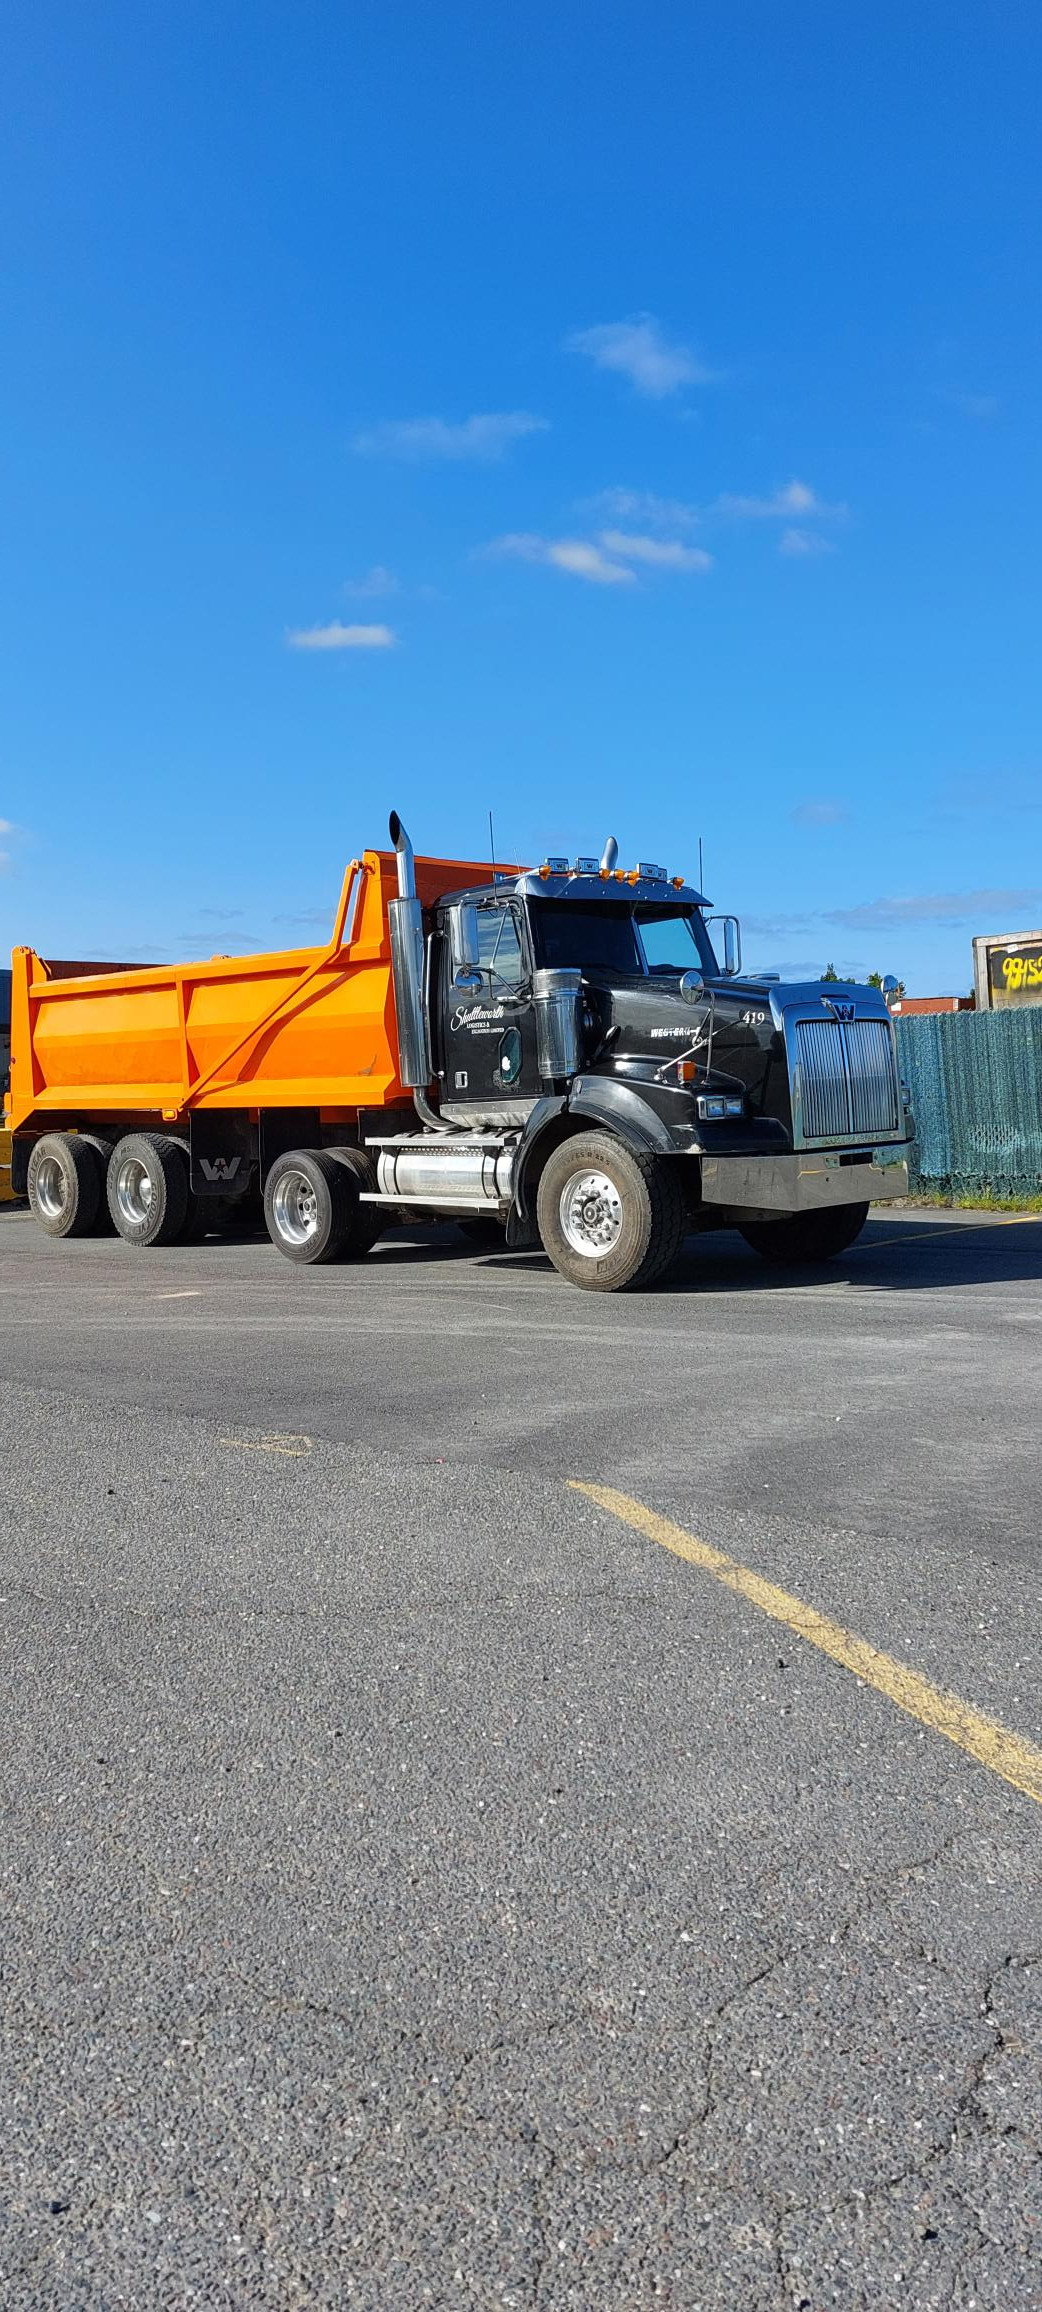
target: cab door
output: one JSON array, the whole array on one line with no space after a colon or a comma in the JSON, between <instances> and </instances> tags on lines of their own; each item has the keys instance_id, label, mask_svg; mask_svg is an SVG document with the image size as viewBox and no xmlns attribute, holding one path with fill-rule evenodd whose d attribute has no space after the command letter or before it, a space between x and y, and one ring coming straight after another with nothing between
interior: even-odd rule
<instances>
[{"instance_id":1,"label":"cab door","mask_svg":"<svg viewBox=\"0 0 1042 2312\"><path fill-rule=\"evenodd\" d=\"M531 1102L540 1095L531 969L523 912L514 900L491 896L473 909L475 923L474 959L468 970L455 968L450 938L441 940L443 1051L443 1099L450 1103L499 1109L518 1101Z\"/></svg>"}]
</instances>

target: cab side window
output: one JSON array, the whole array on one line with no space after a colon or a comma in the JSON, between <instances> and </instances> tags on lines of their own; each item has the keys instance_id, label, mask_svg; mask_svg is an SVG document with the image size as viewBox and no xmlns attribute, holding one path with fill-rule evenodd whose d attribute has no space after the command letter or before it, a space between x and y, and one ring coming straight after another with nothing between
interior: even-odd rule
<instances>
[{"instance_id":1,"label":"cab side window","mask_svg":"<svg viewBox=\"0 0 1042 2312\"><path fill-rule=\"evenodd\" d=\"M490 974L491 980L515 988L526 976L519 926L516 913L509 905L478 908L478 948L481 969Z\"/></svg>"}]
</instances>

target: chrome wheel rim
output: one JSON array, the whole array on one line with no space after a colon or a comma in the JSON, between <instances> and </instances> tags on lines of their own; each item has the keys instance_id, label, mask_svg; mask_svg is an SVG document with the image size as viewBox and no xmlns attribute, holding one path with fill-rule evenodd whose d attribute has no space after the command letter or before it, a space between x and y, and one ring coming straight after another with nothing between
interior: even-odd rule
<instances>
[{"instance_id":1,"label":"chrome wheel rim","mask_svg":"<svg viewBox=\"0 0 1042 2312\"><path fill-rule=\"evenodd\" d=\"M140 1226L150 1219L153 1201L153 1184L146 1165L140 1158L126 1158L118 1168L115 1187L116 1202L120 1219L129 1226Z\"/></svg>"},{"instance_id":2,"label":"chrome wheel rim","mask_svg":"<svg viewBox=\"0 0 1042 2312\"><path fill-rule=\"evenodd\" d=\"M67 1183L61 1166L56 1157L46 1157L36 1171L34 1184L37 1207L44 1218L55 1222L64 1215L67 1205Z\"/></svg>"},{"instance_id":3,"label":"chrome wheel rim","mask_svg":"<svg viewBox=\"0 0 1042 2312\"><path fill-rule=\"evenodd\" d=\"M588 1169L572 1177L565 1186L560 1201L560 1221L563 1234L571 1249L585 1258L602 1258L614 1248L622 1232L624 1211L618 1188L605 1173Z\"/></svg>"},{"instance_id":4,"label":"chrome wheel rim","mask_svg":"<svg viewBox=\"0 0 1042 2312\"><path fill-rule=\"evenodd\" d=\"M314 1186L303 1171L288 1169L280 1174L272 1197L273 1215L278 1233L286 1242L295 1246L306 1245L316 1236L319 1224L318 1199Z\"/></svg>"}]
</instances>

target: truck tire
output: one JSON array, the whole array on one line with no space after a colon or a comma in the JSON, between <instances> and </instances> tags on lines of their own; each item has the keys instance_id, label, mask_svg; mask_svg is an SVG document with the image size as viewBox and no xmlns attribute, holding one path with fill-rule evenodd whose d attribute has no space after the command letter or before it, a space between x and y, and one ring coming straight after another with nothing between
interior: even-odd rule
<instances>
[{"instance_id":1,"label":"truck tire","mask_svg":"<svg viewBox=\"0 0 1042 2312\"><path fill-rule=\"evenodd\" d=\"M332 1262L344 1256L352 1238L359 1207L357 1175L330 1151L287 1151L272 1164L264 1188L264 1217L271 1240L285 1257L298 1264L308 1265Z\"/></svg>"},{"instance_id":2,"label":"truck tire","mask_svg":"<svg viewBox=\"0 0 1042 2312\"><path fill-rule=\"evenodd\" d=\"M188 1167L183 1149L169 1136L144 1132L129 1134L118 1142L109 1161L106 1186L108 1206L116 1231L126 1243L142 1248L169 1246L179 1238L186 1222L189 1199Z\"/></svg>"},{"instance_id":3,"label":"truck tire","mask_svg":"<svg viewBox=\"0 0 1042 2312\"><path fill-rule=\"evenodd\" d=\"M647 1287L668 1268L681 1250L687 1223L679 1182L658 1156L633 1153L613 1135L597 1132L569 1138L549 1156L539 1182L536 1208L542 1245L561 1274L580 1288L606 1292Z\"/></svg>"},{"instance_id":4,"label":"truck tire","mask_svg":"<svg viewBox=\"0 0 1042 2312\"><path fill-rule=\"evenodd\" d=\"M361 1202L357 1195L350 1230L340 1257L351 1259L363 1258L374 1246L388 1226L388 1211L386 1207ZM356 1182L358 1191L374 1192L377 1186L375 1162L365 1149L345 1148L330 1148L324 1152L343 1168Z\"/></svg>"},{"instance_id":5,"label":"truck tire","mask_svg":"<svg viewBox=\"0 0 1042 2312\"><path fill-rule=\"evenodd\" d=\"M810 1264L834 1258L849 1248L861 1232L868 1217L869 1206L866 1202L785 1217L742 1227L740 1233L748 1244L765 1259L776 1264Z\"/></svg>"},{"instance_id":6,"label":"truck tire","mask_svg":"<svg viewBox=\"0 0 1042 2312\"><path fill-rule=\"evenodd\" d=\"M99 1153L91 1141L74 1134L56 1133L45 1135L35 1142L28 1159L27 1196L34 1219L47 1234L60 1238L87 1235L95 1225L102 1198L103 1173Z\"/></svg>"},{"instance_id":7,"label":"truck tire","mask_svg":"<svg viewBox=\"0 0 1042 2312\"><path fill-rule=\"evenodd\" d=\"M115 1232L108 1206L106 1190L107 1167L112 1152L113 1140L91 1133L78 1133L76 1137L80 1144L89 1146L96 1152L98 1163L99 1194L97 1212L89 1233L98 1236L109 1236Z\"/></svg>"}]
</instances>

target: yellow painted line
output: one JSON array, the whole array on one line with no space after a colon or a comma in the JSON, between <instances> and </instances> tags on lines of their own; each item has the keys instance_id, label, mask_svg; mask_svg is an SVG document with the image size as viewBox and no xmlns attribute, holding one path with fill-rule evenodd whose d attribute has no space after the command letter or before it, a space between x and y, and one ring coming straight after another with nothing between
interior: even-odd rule
<instances>
[{"instance_id":1,"label":"yellow painted line","mask_svg":"<svg viewBox=\"0 0 1042 2312\"><path fill-rule=\"evenodd\" d=\"M607 1512L672 1553L703 1570L880 1693L920 1724L943 1736L1020 1791L1042 1805L1042 1749L872 1645L792 1595L635 1500L611 1488L573 1480L569 1484Z\"/></svg>"},{"instance_id":2,"label":"yellow painted line","mask_svg":"<svg viewBox=\"0 0 1042 2312\"><path fill-rule=\"evenodd\" d=\"M309 1437L302 1435L275 1435L261 1438L253 1438L222 1436L218 1441L221 1445L237 1449L265 1451L290 1457L305 1457L311 1453L313 1443Z\"/></svg>"},{"instance_id":3,"label":"yellow painted line","mask_svg":"<svg viewBox=\"0 0 1042 2312\"><path fill-rule=\"evenodd\" d=\"M1042 1223L1042 1214L1015 1214L996 1217L990 1220L957 1224L951 1223L915 1230L903 1228L896 1234L884 1239L864 1238L862 1250L871 1250L886 1246L937 1237L941 1234L962 1235L1010 1225L1020 1225L1031 1222Z\"/></svg>"}]
</instances>

